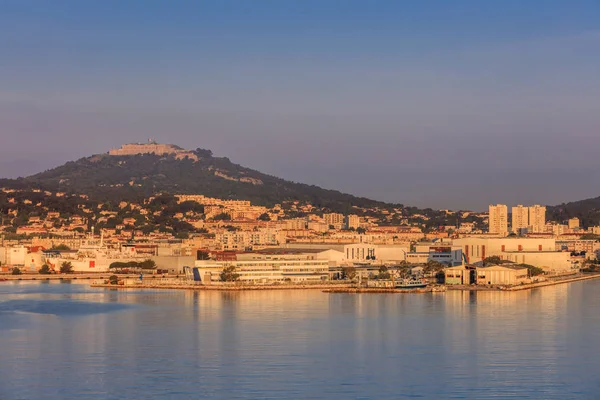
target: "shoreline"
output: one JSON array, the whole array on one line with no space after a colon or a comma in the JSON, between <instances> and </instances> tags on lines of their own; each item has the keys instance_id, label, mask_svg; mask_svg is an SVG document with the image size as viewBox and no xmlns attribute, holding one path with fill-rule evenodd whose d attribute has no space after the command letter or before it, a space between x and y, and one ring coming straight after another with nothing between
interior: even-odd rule
<instances>
[{"instance_id":1,"label":"shoreline","mask_svg":"<svg viewBox=\"0 0 600 400\"><path fill-rule=\"evenodd\" d=\"M589 274L591 275L579 276L571 278L548 281L539 282L523 285L507 287L500 290L507 291L515 291L535 289L536 288L550 286L575 282L600 278L600 274Z\"/></svg>"},{"instance_id":2,"label":"shoreline","mask_svg":"<svg viewBox=\"0 0 600 400\"><path fill-rule=\"evenodd\" d=\"M92 280L90 287L97 288L120 289L148 289L171 290L214 291L253 291L276 290L320 290L326 293L431 293L451 291L501 291L510 292L527 290L600 278L600 273L575 276L569 278L552 280L508 287L470 286L455 286L451 285L431 286L419 289L373 288L359 288L350 283L264 285L253 285L225 286L217 285L211 286L177 283L162 283L160 278L155 279L150 277L144 282L121 285L113 285L105 282L111 274L62 274L42 275L32 274L0 276L0 282L31 281L49 281ZM119 279L138 279L138 273L128 275L119 275Z\"/></svg>"},{"instance_id":3,"label":"shoreline","mask_svg":"<svg viewBox=\"0 0 600 400\"><path fill-rule=\"evenodd\" d=\"M231 286L178 285L174 284L167 284L163 285L157 284L147 284L143 283L139 284L123 285L115 285L103 283L93 283L89 286L95 288L124 289L151 289L174 290L210 291L250 291L273 290L320 290L336 288L351 288L350 284L322 285L324 284L292 285L265 285Z\"/></svg>"},{"instance_id":4,"label":"shoreline","mask_svg":"<svg viewBox=\"0 0 600 400\"><path fill-rule=\"evenodd\" d=\"M103 279L107 279L114 274L108 273L102 273L88 274L82 273L84 274L50 274L46 275L38 274L31 274L13 275L9 274L5 275L0 275L0 282L23 281L39 281L62 280L82 280ZM122 277L128 279L139 277L139 274L128 274L126 275L119 275L120 279Z\"/></svg>"}]
</instances>

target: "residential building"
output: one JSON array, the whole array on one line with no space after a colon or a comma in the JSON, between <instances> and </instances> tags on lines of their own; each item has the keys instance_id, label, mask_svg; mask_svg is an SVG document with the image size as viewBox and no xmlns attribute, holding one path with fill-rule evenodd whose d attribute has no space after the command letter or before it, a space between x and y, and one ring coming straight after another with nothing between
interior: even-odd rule
<instances>
[{"instance_id":1,"label":"residential building","mask_svg":"<svg viewBox=\"0 0 600 400\"><path fill-rule=\"evenodd\" d=\"M346 217L346 228L351 229L355 229L359 228L360 224L360 219L358 215L351 214Z\"/></svg>"},{"instance_id":2,"label":"residential building","mask_svg":"<svg viewBox=\"0 0 600 400\"><path fill-rule=\"evenodd\" d=\"M517 206L512 208L512 225L511 223L512 232L516 233L520 233L524 229L529 228L529 212L530 212L529 208L522 205Z\"/></svg>"},{"instance_id":3,"label":"residential building","mask_svg":"<svg viewBox=\"0 0 600 400\"><path fill-rule=\"evenodd\" d=\"M489 233L505 236L508 234L508 217L507 206L502 204L495 205L489 205Z\"/></svg>"},{"instance_id":4,"label":"residential building","mask_svg":"<svg viewBox=\"0 0 600 400\"><path fill-rule=\"evenodd\" d=\"M344 224L344 216L343 214L335 213L327 213L323 215L324 221L326 224L336 226L336 225L341 226Z\"/></svg>"},{"instance_id":5,"label":"residential building","mask_svg":"<svg viewBox=\"0 0 600 400\"><path fill-rule=\"evenodd\" d=\"M568 228L571 230L576 230L580 228L580 222L579 218L575 217L568 220Z\"/></svg>"},{"instance_id":6,"label":"residential building","mask_svg":"<svg viewBox=\"0 0 600 400\"><path fill-rule=\"evenodd\" d=\"M546 206L534 205L529 208L529 219L530 231L535 233L544 232L546 223Z\"/></svg>"}]
</instances>

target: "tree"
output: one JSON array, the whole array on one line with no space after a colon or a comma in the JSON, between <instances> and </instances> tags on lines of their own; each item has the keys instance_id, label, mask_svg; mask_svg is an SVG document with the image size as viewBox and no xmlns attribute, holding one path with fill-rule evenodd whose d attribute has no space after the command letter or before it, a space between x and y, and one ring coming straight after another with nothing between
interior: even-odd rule
<instances>
[{"instance_id":1,"label":"tree","mask_svg":"<svg viewBox=\"0 0 600 400\"><path fill-rule=\"evenodd\" d=\"M112 285L117 285L119 280L118 276L116 275L111 275L109 278L109 283Z\"/></svg>"},{"instance_id":2,"label":"tree","mask_svg":"<svg viewBox=\"0 0 600 400\"><path fill-rule=\"evenodd\" d=\"M232 219L230 214L226 213L227 212L223 212L216 215L212 218L215 221L229 221Z\"/></svg>"},{"instance_id":3,"label":"tree","mask_svg":"<svg viewBox=\"0 0 600 400\"><path fill-rule=\"evenodd\" d=\"M583 235L579 238L582 240L600 240L600 235L594 234L592 233L588 233Z\"/></svg>"},{"instance_id":4,"label":"tree","mask_svg":"<svg viewBox=\"0 0 600 400\"><path fill-rule=\"evenodd\" d=\"M265 213L261 214L258 218L258 220L263 221L270 221L271 219L268 213Z\"/></svg>"},{"instance_id":5,"label":"tree","mask_svg":"<svg viewBox=\"0 0 600 400\"><path fill-rule=\"evenodd\" d=\"M366 232L366 229L362 227L358 227L356 230L357 233L362 235L363 234L367 233Z\"/></svg>"},{"instance_id":6,"label":"tree","mask_svg":"<svg viewBox=\"0 0 600 400\"><path fill-rule=\"evenodd\" d=\"M524 267L526 267L528 270L528 275L531 277L544 274L545 272L543 269L529 264L517 264L517 266Z\"/></svg>"},{"instance_id":7,"label":"tree","mask_svg":"<svg viewBox=\"0 0 600 400\"><path fill-rule=\"evenodd\" d=\"M483 261L483 266L496 265L502 264L505 261L498 256L492 256L485 258Z\"/></svg>"},{"instance_id":8,"label":"tree","mask_svg":"<svg viewBox=\"0 0 600 400\"><path fill-rule=\"evenodd\" d=\"M147 270L154 269L156 269L156 265L155 261L151 260L152 259L148 259L138 263L139 267L139 268Z\"/></svg>"},{"instance_id":9,"label":"tree","mask_svg":"<svg viewBox=\"0 0 600 400\"><path fill-rule=\"evenodd\" d=\"M429 260L426 264L424 268L424 272L428 274L432 274L434 275L439 272L443 270L445 266L441 263L437 261L433 260Z\"/></svg>"},{"instance_id":10,"label":"tree","mask_svg":"<svg viewBox=\"0 0 600 400\"><path fill-rule=\"evenodd\" d=\"M381 266L379 269L378 279L390 279L391 277L391 275L386 266Z\"/></svg>"},{"instance_id":11,"label":"tree","mask_svg":"<svg viewBox=\"0 0 600 400\"><path fill-rule=\"evenodd\" d=\"M51 250L66 251L70 250L70 249L67 245L63 244L58 244L60 245L53 245L51 249Z\"/></svg>"},{"instance_id":12,"label":"tree","mask_svg":"<svg viewBox=\"0 0 600 400\"><path fill-rule=\"evenodd\" d=\"M44 264L39 270L39 274L50 274L50 268L48 264Z\"/></svg>"},{"instance_id":13,"label":"tree","mask_svg":"<svg viewBox=\"0 0 600 400\"><path fill-rule=\"evenodd\" d=\"M400 277L404 279L409 278L413 275L412 274L410 266L405 267L399 268L399 273Z\"/></svg>"},{"instance_id":14,"label":"tree","mask_svg":"<svg viewBox=\"0 0 600 400\"><path fill-rule=\"evenodd\" d=\"M72 262L66 261L62 263L60 269L60 273L69 274L73 273L73 267L71 263Z\"/></svg>"},{"instance_id":15,"label":"tree","mask_svg":"<svg viewBox=\"0 0 600 400\"><path fill-rule=\"evenodd\" d=\"M354 280L357 275L357 271L355 267L353 266L344 266L346 267L342 267L342 271L343 275L344 278L350 280Z\"/></svg>"},{"instance_id":16,"label":"tree","mask_svg":"<svg viewBox=\"0 0 600 400\"><path fill-rule=\"evenodd\" d=\"M197 260L209 260L210 258L209 252L201 250L197 250Z\"/></svg>"},{"instance_id":17,"label":"tree","mask_svg":"<svg viewBox=\"0 0 600 400\"><path fill-rule=\"evenodd\" d=\"M17 267L14 267L12 270L11 274L14 275L20 275L22 274L21 270Z\"/></svg>"},{"instance_id":18,"label":"tree","mask_svg":"<svg viewBox=\"0 0 600 400\"><path fill-rule=\"evenodd\" d=\"M221 273L220 272L220 277L221 281L226 282L234 282L238 280L240 275L235 272L237 267L233 266L228 266L230 267L225 267Z\"/></svg>"}]
</instances>

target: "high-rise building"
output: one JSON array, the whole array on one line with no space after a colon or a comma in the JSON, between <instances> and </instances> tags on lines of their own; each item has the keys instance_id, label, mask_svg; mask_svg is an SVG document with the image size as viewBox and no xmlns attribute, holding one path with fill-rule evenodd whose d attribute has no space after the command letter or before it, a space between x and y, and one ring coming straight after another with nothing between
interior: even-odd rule
<instances>
[{"instance_id":1,"label":"high-rise building","mask_svg":"<svg viewBox=\"0 0 600 400\"><path fill-rule=\"evenodd\" d=\"M520 229L529 228L529 208L522 205L517 206L512 208L512 223L511 227L513 232L518 233Z\"/></svg>"},{"instance_id":2,"label":"high-rise building","mask_svg":"<svg viewBox=\"0 0 600 400\"><path fill-rule=\"evenodd\" d=\"M489 233L497 234L506 236L508 232L508 210L506 205L500 204L495 205L489 205Z\"/></svg>"},{"instance_id":3,"label":"high-rise building","mask_svg":"<svg viewBox=\"0 0 600 400\"><path fill-rule=\"evenodd\" d=\"M546 223L546 206L534 205L529 207L529 225L532 232L537 233L544 232Z\"/></svg>"}]
</instances>

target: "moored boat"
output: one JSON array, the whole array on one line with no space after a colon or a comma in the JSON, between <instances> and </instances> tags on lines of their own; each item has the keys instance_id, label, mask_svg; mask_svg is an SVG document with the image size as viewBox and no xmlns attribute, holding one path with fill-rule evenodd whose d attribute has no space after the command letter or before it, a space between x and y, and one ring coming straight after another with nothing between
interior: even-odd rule
<instances>
[{"instance_id":1,"label":"moored boat","mask_svg":"<svg viewBox=\"0 0 600 400\"><path fill-rule=\"evenodd\" d=\"M428 283L421 280L413 279L404 279L399 281L395 282L395 286L396 288L405 289L410 289L423 288L427 287Z\"/></svg>"}]
</instances>

